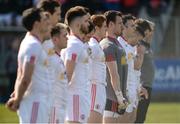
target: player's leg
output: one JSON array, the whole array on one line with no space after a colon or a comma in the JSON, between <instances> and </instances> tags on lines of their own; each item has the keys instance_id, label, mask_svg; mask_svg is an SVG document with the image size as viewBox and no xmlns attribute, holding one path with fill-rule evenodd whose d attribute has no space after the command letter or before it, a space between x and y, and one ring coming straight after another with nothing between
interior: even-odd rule
<instances>
[{"instance_id":1,"label":"player's leg","mask_svg":"<svg viewBox=\"0 0 180 124\"><path fill-rule=\"evenodd\" d=\"M18 113L20 123L48 123L49 119L49 110L48 106L45 102L38 100L39 101L35 100L23 100L20 105L20 107Z\"/></svg>"},{"instance_id":2,"label":"player's leg","mask_svg":"<svg viewBox=\"0 0 180 124\"><path fill-rule=\"evenodd\" d=\"M103 123L118 123L118 119L121 115L122 114L118 113L118 103L113 101L109 99L106 99L106 104L103 117Z\"/></svg>"},{"instance_id":3,"label":"player's leg","mask_svg":"<svg viewBox=\"0 0 180 124\"><path fill-rule=\"evenodd\" d=\"M138 106L137 110L137 114L135 123L144 123L144 122L146 118L147 111L150 103L151 95L151 90L153 89L146 87L145 88L147 89L148 93L148 99L143 98L143 99L140 100Z\"/></svg>"},{"instance_id":4,"label":"player's leg","mask_svg":"<svg viewBox=\"0 0 180 124\"><path fill-rule=\"evenodd\" d=\"M106 102L106 92L105 85L99 84L92 84L91 87L91 110L90 115L88 119L88 122L91 123L102 123L103 118L103 114Z\"/></svg>"},{"instance_id":5,"label":"player's leg","mask_svg":"<svg viewBox=\"0 0 180 124\"><path fill-rule=\"evenodd\" d=\"M68 103L69 101L67 108L66 119L66 123L86 123L88 119L90 110L90 99L88 95L78 95L72 94L71 96L70 94L70 99L68 99Z\"/></svg>"},{"instance_id":6,"label":"player's leg","mask_svg":"<svg viewBox=\"0 0 180 124\"><path fill-rule=\"evenodd\" d=\"M127 96L130 103L127 107L126 110L126 111L119 119L120 122L118 123L122 122L127 123L131 123L135 121L136 115L136 107L137 109L138 100L137 91L135 86L129 86L127 92Z\"/></svg>"},{"instance_id":7,"label":"player's leg","mask_svg":"<svg viewBox=\"0 0 180 124\"><path fill-rule=\"evenodd\" d=\"M120 115L118 113L110 111L106 111L105 109L103 119L103 123L118 123L118 118Z\"/></svg>"}]
</instances>

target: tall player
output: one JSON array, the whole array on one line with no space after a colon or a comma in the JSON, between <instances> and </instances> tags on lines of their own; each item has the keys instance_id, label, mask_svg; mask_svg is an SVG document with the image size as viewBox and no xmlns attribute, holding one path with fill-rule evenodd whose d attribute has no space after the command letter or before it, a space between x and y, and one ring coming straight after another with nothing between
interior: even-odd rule
<instances>
[{"instance_id":1,"label":"tall player","mask_svg":"<svg viewBox=\"0 0 180 124\"><path fill-rule=\"evenodd\" d=\"M61 7L59 3L57 1L53 0L40 0L37 5L37 7L41 9L46 13L48 14L50 20L51 26L55 26L61 18L60 13L61 15ZM54 45L51 39L47 40L43 43L43 46L48 54L49 55L51 55L53 53L53 49Z\"/></svg>"},{"instance_id":2,"label":"tall player","mask_svg":"<svg viewBox=\"0 0 180 124\"><path fill-rule=\"evenodd\" d=\"M103 16L105 15L95 15L91 16L92 21L95 26L95 32L93 36L88 43L91 49L91 60L90 64L91 74L90 81L91 79L91 111L88 123L102 123L102 119L106 102L106 84L107 86L106 79L106 72L105 57L104 53L102 49L99 44L102 39L105 38L106 32L106 18Z\"/></svg>"},{"instance_id":3,"label":"tall player","mask_svg":"<svg viewBox=\"0 0 180 124\"><path fill-rule=\"evenodd\" d=\"M69 81L68 92L69 94L68 99L67 112L66 119L66 123L86 123L89 115L90 107L89 86L89 78L88 80L89 74L88 75L89 70L89 66L88 64L89 59L88 50L84 40L83 41L84 35L88 33L89 19L90 21L89 15L86 11L84 7L79 6L75 6L77 7L70 8L67 12L65 16L65 21L68 25L70 29L70 35L68 38L68 43L67 48L65 51L65 65L67 73L68 81Z\"/></svg>"},{"instance_id":4,"label":"tall player","mask_svg":"<svg viewBox=\"0 0 180 124\"><path fill-rule=\"evenodd\" d=\"M46 94L50 92L49 85L49 81L46 79L48 62L47 59L47 55L45 51L43 50L42 45L43 41L49 38L49 21L47 17L45 15L40 9L31 8L24 11L22 17L22 21L23 25L28 31L28 32L25 37L21 43L20 48L18 55L18 73L17 77L14 91L14 95L10 98L6 105L9 109L13 111L17 111L18 109L18 114L20 123L47 123L48 121L49 108L46 103L48 99ZM46 27L43 25L47 25Z\"/></svg>"},{"instance_id":5,"label":"tall player","mask_svg":"<svg viewBox=\"0 0 180 124\"><path fill-rule=\"evenodd\" d=\"M124 51L117 40L117 35L118 37L121 33L122 29L122 15L120 12L110 10L112 11L108 11L105 13L107 28L107 37L100 42L101 47L102 47L105 54L105 59L107 67L107 87L106 91L107 95L105 110L104 115L104 122L107 123L117 123L117 121L121 114L124 113L124 109L122 112L121 106L124 107L125 107L127 103L125 102L126 82L126 78L125 80L126 75L125 75L127 70L128 69L124 70L121 68L126 64L125 53ZM119 108L120 106L120 110Z\"/></svg>"}]
</instances>

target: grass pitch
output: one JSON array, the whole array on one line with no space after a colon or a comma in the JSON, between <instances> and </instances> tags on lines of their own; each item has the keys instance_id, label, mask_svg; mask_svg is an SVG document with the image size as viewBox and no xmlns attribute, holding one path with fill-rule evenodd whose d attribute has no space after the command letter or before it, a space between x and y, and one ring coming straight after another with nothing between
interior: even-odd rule
<instances>
[{"instance_id":1,"label":"grass pitch","mask_svg":"<svg viewBox=\"0 0 180 124\"><path fill-rule=\"evenodd\" d=\"M149 108L146 120L146 123L180 123L180 103L151 103ZM11 112L5 108L5 107L2 103L0 106L0 123L6 123L4 122L13 123L18 123L18 118L16 114L17 113Z\"/></svg>"}]
</instances>

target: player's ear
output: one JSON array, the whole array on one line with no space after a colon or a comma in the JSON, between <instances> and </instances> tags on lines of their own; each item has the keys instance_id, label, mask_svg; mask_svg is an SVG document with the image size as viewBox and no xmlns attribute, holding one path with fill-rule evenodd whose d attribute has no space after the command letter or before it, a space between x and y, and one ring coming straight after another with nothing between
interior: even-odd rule
<instances>
[{"instance_id":1,"label":"player's ear","mask_svg":"<svg viewBox=\"0 0 180 124\"><path fill-rule=\"evenodd\" d=\"M99 30L99 27L97 26L95 26L95 31Z\"/></svg>"},{"instance_id":2,"label":"player's ear","mask_svg":"<svg viewBox=\"0 0 180 124\"><path fill-rule=\"evenodd\" d=\"M111 27L115 25L114 24L111 20L109 23L110 28Z\"/></svg>"},{"instance_id":3,"label":"player's ear","mask_svg":"<svg viewBox=\"0 0 180 124\"><path fill-rule=\"evenodd\" d=\"M51 37L53 42L57 42L57 38L58 37L55 36Z\"/></svg>"}]
</instances>

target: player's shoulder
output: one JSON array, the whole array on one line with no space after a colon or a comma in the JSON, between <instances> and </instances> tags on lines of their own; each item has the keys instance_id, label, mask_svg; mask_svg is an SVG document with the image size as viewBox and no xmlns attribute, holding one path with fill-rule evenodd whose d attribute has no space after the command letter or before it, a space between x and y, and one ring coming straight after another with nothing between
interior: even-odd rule
<instances>
[{"instance_id":1,"label":"player's shoulder","mask_svg":"<svg viewBox=\"0 0 180 124\"><path fill-rule=\"evenodd\" d=\"M70 39L68 40L67 49L76 49L77 50L85 48L84 47L84 43L81 41L77 39Z\"/></svg>"},{"instance_id":2,"label":"player's shoulder","mask_svg":"<svg viewBox=\"0 0 180 124\"><path fill-rule=\"evenodd\" d=\"M42 51L42 46L40 41L39 41L35 38L28 36L30 37L25 37L21 43L20 48L20 50L26 52L24 53L29 52L40 52L41 49Z\"/></svg>"},{"instance_id":3,"label":"player's shoulder","mask_svg":"<svg viewBox=\"0 0 180 124\"><path fill-rule=\"evenodd\" d=\"M42 44L43 48L46 49L50 49L54 47L54 45L51 39L47 40L45 40Z\"/></svg>"},{"instance_id":4,"label":"player's shoulder","mask_svg":"<svg viewBox=\"0 0 180 124\"><path fill-rule=\"evenodd\" d=\"M96 39L92 37L92 39L91 37L88 43L90 46L97 46L99 44L97 40Z\"/></svg>"},{"instance_id":5,"label":"player's shoulder","mask_svg":"<svg viewBox=\"0 0 180 124\"><path fill-rule=\"evenodd\" d=\"M100 41L100 46L104 49L115 49L116 47L116 45L107 38L104 38L104 39Z\"/></svg>"},{"instance_id":6,"label":"player's shoulder","mask_svg":"<svg viewBox=\"0 0 180 124\"><path fill-rule=\"evenodd\" d=\"M35 46L33 45L41 46L41 42L35 37L31 35L27 34L26 35L22 42L23 43L26 45L29 45L32 46L30 45Z\"/></svg>"}]
</instances>

